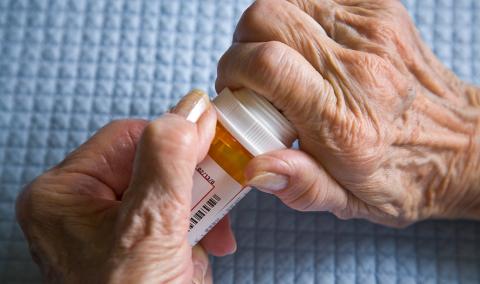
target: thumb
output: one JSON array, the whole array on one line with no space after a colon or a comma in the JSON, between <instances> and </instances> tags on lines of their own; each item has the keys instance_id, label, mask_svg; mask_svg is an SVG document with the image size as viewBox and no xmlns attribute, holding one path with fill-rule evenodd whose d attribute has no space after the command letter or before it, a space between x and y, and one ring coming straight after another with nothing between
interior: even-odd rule
<instances>
[{"instance_id":1,"label":"thumb","mask_svg":"<svg viewBox=\"0 0 480 284\"><path fill-rule=\"evenodd\" d=\"M191 200L192 182L195 166L206 154L214 134L216 118L207 96L199 92L192 92L183 98L173 111L150 123L145 128L137 148L130 185L124 194L118 210L116 227L114 234L114 247L111 265L117 273L113 273L112 282L133 283L168 282L177 277L181 283L191 281L192 274L191 249L187 239Z\"/></svg>"},{"instance_id":2,"label":"thumb","mask_svg":"<svg viewBox=\"0 0 480 284\"><path fill-rule=\"evenodd\" d=\"M312 158L307 154L299 150L287 149L272 152L256 157L250 161L246 168L245 175L247 179L247 185L254 187L264 192L276 195L284 203L291 208L302 211L327 211L334 212L343 211L347 206L349 195L336 181L332 179L328 173Z\"/></svg>"},{"instance_id":3,"label":"thumb","mask_svg":"<svg viewBox=\"0 0 480 284\"><path fill-rule=\"evenodd\" d=\"M200 92L194 91L184 97L171 113L166 114L146 126L137 148L131 182L122 199L119 215L118 225L120 229L119 234L125 236L124 245L130 243L134 244L144 237L145 233L157 240L156 243L166 247L175 247L186 240L191 202L192 178L196 164L203 159L207 152L214 134L216 118L207 96ZM158 242L159 237L164 242Z\"/></svg>"}]
</instances>

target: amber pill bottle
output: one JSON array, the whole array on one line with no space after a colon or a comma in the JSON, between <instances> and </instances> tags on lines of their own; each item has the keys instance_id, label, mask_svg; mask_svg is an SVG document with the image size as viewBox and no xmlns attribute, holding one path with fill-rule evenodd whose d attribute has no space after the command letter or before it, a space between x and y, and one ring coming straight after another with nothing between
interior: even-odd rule
<instances>
[{"instance_id":1,"label":"amber pill bottle","mask_svg":"<svg viewBox=\"0 0 480 284\"><path fill-rule=\"evenodd\" d=\"M244 170L248 162L255 156L272 151L290 147L296 138L296 133L290 122L269 102L262 97L247 89L242 89L233 92L225 88L213 101L217 114L217 120L216 133L207 156L196 168L193 180L192 202L189 235L189 242L194 245L249 192L250 188L245 186Z\"/></svg>"}]
</instances>

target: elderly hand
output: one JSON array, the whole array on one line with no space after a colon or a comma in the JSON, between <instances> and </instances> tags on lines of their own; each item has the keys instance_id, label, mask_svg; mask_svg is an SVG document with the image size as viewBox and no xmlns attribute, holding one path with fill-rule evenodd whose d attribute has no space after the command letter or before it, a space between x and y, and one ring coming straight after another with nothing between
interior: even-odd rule
<instances>
[{"instance_id":1,"label":"elderly hand","mask_svg":"<svg viewBox=\"0 0 480 284\"><path fill-rule=\"evenodd\" d=\"M48 282L87 283L200 283L211 282L207 255L200 245L192 249L187 240L191 201L192 178L196 164L205 157L214 134L216 115L205 94L194 92L183 99L171 114L167 114L151 123L137 120L127 120L110 123L58 165L40 176L27 187L17 201L17 217L29 243L34 258L39 265ZM234 252L235 242L226 218L214 228L202 241L203 247L212 254L221 255ZM202 114L197 124L192 123L191 109L194 113Z\"/></svg>"},{"instance_id":2,"label":"elderly hand","mask_svg":"<svg viewBox=\"0 0 480 284\"><path fill-rule=\"evenodd\" d=\"M246 174L250 184L277 196L290 207L300 210L327 210L342 218L362 218L392 226L404 226L416 221L428 218L480 218L480 138L480 90L460 80L440 63L421 40L407 12L399 1L354 0L258 0L245 12L236 29L233 46L223 55L218 68L217 89L247 87L266 97L290 119L298 131L301 151L289 150L279 151L255 158L249 165Z\"/></svg>"}]
</instances>

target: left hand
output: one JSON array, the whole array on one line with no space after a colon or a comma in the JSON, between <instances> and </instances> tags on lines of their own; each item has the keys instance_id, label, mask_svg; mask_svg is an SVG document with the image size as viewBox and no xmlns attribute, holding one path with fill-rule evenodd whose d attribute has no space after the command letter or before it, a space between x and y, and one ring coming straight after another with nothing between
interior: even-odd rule
<instances>
[{"instance_id":1,"label":"left hand","mask_svg":"<svg viewBox=\"0 0 480 284\"><path fill-rule=\"evenodd\" d=\"M201 246L191 247L187 239L191 202L192 178L196 164L205 157L214 134L216 115L205 94L194 92L182 100L174 111L150 123L140 120L123 120L110 123L58 165L46 172L27 186L17 201L17 217L29 243L32 254L42 271L47 282L89 283L104 282L140 283L144 282L197 283L212 282L207 254ZM234 252L236 246L228 219L224 219L207 235L201 243L205 250L215 255L223 255ZM197 124L189 121L187 116L193 108L203 112Z\"/></svg>"},{"instance_id":2,"label":"left hand","mask_svg":"<svg viewBox=\"0 0 480 284\"><path fill-rule=\"evenodd\" d=\"M219 62L216 86L218 91L224 88L248 88L267 98L294 124L299 137L300 151L288 149L265 154L252 159L246 169L247 184L277 196L292 209L314 211L329 211L341 218L363 218L389 226L402 227L428 218L480 218L480 89L460 80L440 62L422 40L402 3L396 0L256 0L244 13L237 26L232 45Z\"/></svg>"}]
</instances>

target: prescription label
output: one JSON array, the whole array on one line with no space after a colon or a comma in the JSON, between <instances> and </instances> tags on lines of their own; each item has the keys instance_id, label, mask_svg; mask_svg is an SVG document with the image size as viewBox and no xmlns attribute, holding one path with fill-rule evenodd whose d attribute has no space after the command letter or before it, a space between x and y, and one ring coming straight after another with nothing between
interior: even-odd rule
<instances>
[{"instance_id":1,"label":"prescription label","mask_svg":"<svg viewBox=\"0 0 480 284\"><path fill-rule=\"evenodd\" d=\"M250 187L243 187L223 170L211 157L207 156L196 168L193 178L192 200L190 222L188 235L189 243L193 246L216 224L232 209L235 204L249 192Z\"/></svg>"}]
</instances>

